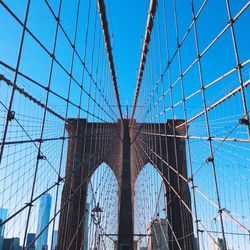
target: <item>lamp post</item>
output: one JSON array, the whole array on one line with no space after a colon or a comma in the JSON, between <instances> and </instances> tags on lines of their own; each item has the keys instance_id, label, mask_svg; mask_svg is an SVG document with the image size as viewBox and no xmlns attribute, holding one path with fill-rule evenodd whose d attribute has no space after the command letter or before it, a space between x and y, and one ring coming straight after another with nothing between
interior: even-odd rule
<instances>
[{"instance_id":1,"label":"lamp post","mask_svg":"<svg viewBox=\"0 0 250 250\"><path fill-rule=\"evenodd\" d=\"M96 226L95 237L95 241L94 246L96 246L96 239L97 241L97 247L94 247L94 249L99 249L99 247L100 237L96 235L100 234L99 233L100 226L101 218L101 214L103 211L100 207L98 202L96 206L92 209L91 213L91 217L93 221L93 222ZM98 241L97 239L98 237Z\"/></svg>"},{"instance_id":2,"label":"lamp post","mask_svg":"<svg viewBox=\"0 0 250 250\"><path fill-rule=\"evenodd\" d=\"M95 225L99 225L101 221L101 213L104 211L100 208L99 203L99 201L96 206L92 209L91 216L93 220L93 222Z\"/></svg>"}]
</instances>

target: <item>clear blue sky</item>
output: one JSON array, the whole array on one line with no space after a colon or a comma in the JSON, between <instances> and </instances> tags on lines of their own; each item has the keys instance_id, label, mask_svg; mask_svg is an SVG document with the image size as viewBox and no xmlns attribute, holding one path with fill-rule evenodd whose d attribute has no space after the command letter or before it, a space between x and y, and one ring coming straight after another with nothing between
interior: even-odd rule
<instances>
[{"instance_id":1,"label":"clear blue sky","mask_svg":"<svg viewBox=\"0 0 250 250\"><path fill-rule=\"evenodd\" d=\"M131 1L121 1L109 0L107 6L107 12L109 20L109 24L111 32L114 38L113 43L113 49L115 62L118 79L119 88L121 99L122 104L126 105L128 100L128 105L132 105L137 77L142 47L144 36L148 10L149 0Z\"/></svg>"},{"instance_id":2,"label":"clear blue sky","mask_svg":"<svg viewBox=\"0 0 250 250\"><path fill-rule=\"evenodd\" d=\"M108 0L106 3L110 32L113 37L113 51L118 80L119 90L122 104L126 105L127 99L129 105L132 105L141 53L141 49L145 30L149 2L148 0L132 1ZM208 2L198 25L200 35L200 42L201 48L204 48L215 36L222 27L228 22L225 1L217 1L213 0ZM6 11L1 11L0 22L3 24L0 29L3 38L0 42L0 47L5 49L0 49L0 59L8 63L13 66L15 63L21 30ZM48 12L43 1L32 1L29 21L27 26L49 47L51 47L54 27L50 25L52 20L51 16ZM206 70L204 78L208 82L229 68L230 57L234 55L231 44L227 43L223 43L226 39L230 39L230 34L228 31L213 52L204 63L204 66L208 65L211 70ZM31 40L27 39L27 44L29 44L29 51L25 53L26 61L20 66L24 71L42 81L47 81L47 74L42 73L48 71L48 67L46 67L49 63L43 56ZM250 43L249 31L247 14L249 10L240 17L239 23L236 27L236 35L241 37L238 44L241 60L242 62L249 58L249 51L247 47ZM179 14L179 29L181 39L192 19L191 10L191 5L189 1L177 1L177 10ZM75 17L74 12L68 12L68 8L75 10L77 1L63 2L62 13L62 23L72 38ZM186 47L184 47L183 60L184 70L190 64L195 55L195 51L194 42L191 40L186 42ZM24 15L24 8L26 0L16 2L7 1L11 9L23 20ZM170 21L169 25L170 35L170 55L172 55L176 48L173 21ZM60 50L65 52L61 55L59 55L67 66L70 60L70 53L67 52L67 44L63 42L59 46ZM233 16L237 13L247 1L242 0L240 1L231 1ZM195 1L197 12L203 1ZM58 5L58 1L48 1L56 8ZM172 1L167 1L169 4L169 12L172 12ZM63 76L58 74L57 79L63 78ZM217 55L217 61L213 60L216 53ZM79 45L83 39L79 37ZM33 60L36 53L37 60ZM166 66L166 62L163 62L163 66ZM64 87L61 83L60 88ZM209 64L213 61L213 65Z\"/></svg>"}]
</instances>

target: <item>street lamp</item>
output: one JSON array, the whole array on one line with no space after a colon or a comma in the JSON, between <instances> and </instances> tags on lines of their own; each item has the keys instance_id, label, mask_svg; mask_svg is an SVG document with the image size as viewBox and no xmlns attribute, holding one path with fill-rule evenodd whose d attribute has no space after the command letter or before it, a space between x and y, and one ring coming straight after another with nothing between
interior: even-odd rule
<instances>
[{"instance_id":1,"label":"street lamp","mask_svg":"<svg viewBox=\"0 0 250 250\"><path fill-rule=\"evenodd\" d=\"M96 206L92 209L91 216L95 225L99 225L101 221L101 213L104 211L100 208L99 203L99 201Z\"/></svg>"}]
</instances>

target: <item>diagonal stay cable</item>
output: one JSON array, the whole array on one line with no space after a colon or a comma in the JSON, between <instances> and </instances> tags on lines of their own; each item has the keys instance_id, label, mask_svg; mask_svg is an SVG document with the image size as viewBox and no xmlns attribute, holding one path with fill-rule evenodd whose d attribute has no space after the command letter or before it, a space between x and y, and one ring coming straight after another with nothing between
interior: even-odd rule
<instances>
[{"instance_id":1,"label":"diagonal stay cable","mask_svg":"<svg viewBox=\"0 0 250 250\"><path fill-rule=\"evenodd\" d=\"M91 112L87 110L81 106L81 107L69 99L70 98L67 99L60 94L50 88L49 89L42 84L38 82L30 77L19 71L18 70L18 74L26 79L31 82L45 90L64 101L67 102L73 106L77 108L80 108L80 110L87 114L91 115L92 117L99 118L99 120L105 122L105 120L101 119ZM96 103L96 101L93 96L84 89L83 86L79 85L79 82L78 84L72 76L72 80L77 83L77 84L84 93L91 98L92 101L99 107L115 122L115 119L110 116L110 114L108 114L106 110L103 109L100 105ZM30 97L31 95L21 89L15 85L15 89L21 94L22 94L25 96L27 94L29 95L25 97ZM15 69L11 67L11 66L0 60L0 65L2 65L12 71L15 72ZM12 82L7 79L5 80L6 84L7 84L14 87ZM107 105L112 111L113 114L114 112L112 108L105 98L103 97ZM41 107L45 108L45 105L41 103ZM34 97L33 96L30 100L34 101ZM48 111L50 110L47 106L46 110ZM65 119L60 116L59 118L65 120ZM103 93L99 93L102 95L103 96Z\"/></svg>"},{"instance_id":2,"label":"diagonal stay cable","mask_svg":"<svg viewBox=\"0 0 250 250\"><path fill-rule=\"evenodd\" d=\"M60 209L58 210L50 220L41 231L38 235L37 234L35 238L27 247L28 250L33 244L42 234L56 218L57 216L61 211L71 200L76 193L82 186L90 177L93 173L95 170L94 168L93 170L89 172L87 176L82 181L72 192L67 200L62 204L61 205ZM82 223L84 218L84 216L80 222L81 225ZM94 158L96 154L94 154L93 156ZM91 159L87 159L86 162L89 160ZM76 233L74 236L75 237ZM79 225L78 226L79 228Z\"/></svg>"},{"instance_id":3,"label":"diagonal stay cable","mask_svg":"<svg viewBox=\"0 0 250 250\"><path fill-rule=\"evenodd\" d=\"M30 140L30 142L32 142L37 149L39 148L35 142L29 134L22 125L17 119L15 116L13 118L17 123L26 135ZM58 171L55 169L51 163L47 158L41 151L40 149L40 157L48 162L48 163L53 170L58 174ZM1 100L0 103L8 112L8 109ZM42 140L40 139L38 139L37 142L42 142ZM6 144L5 143L3 144L2 145L2 146Z\"/></svg>"},{"instance_id":4,"label":"diagonal stay cable","mask_svg":"<svg viewBox=\"0 0 250 250\"><path fill-rule=\"evenodd\" d=\"M45 104L35 98L30 94L27 92L22 88L21 88L15 84L15 85L8 79L4 76L5 75L0 74L0 81L3 81L8 85L16 89L19 93L23 95L27 98L32 101L39 106L47 110L47 111L55 116L60 119L64 121L66 121L66 119L52 109L46 106L45 105Z\"/></svg>"},{"instance_id":5,"label":"diagonal stay cable","mask_svg":"<svg viewBox=\"0 0 250 250\"><path fill-rule=\"evenodd\" d=\"M236 219L231 215L228 213L226 209L221 209L221 212L226 216L233 222L241 228L241 230L243 230L249 233L250 233L250 230L248 229L243 225ZM193 178L207 162L207 159L193 175L192 177L187 179L183 176L181 174L179 175L184 181L186 185L191 184ZM195 185L194 190L197 191L199 193L214 206L218 209L218 205L213 202L210 198L199 189ZM161 159L161 157L150 148L146 145L145 145L148 149L165 163L169 168L175 172L173 167L169 164L168 163ZM236 124L225 138L225 139L237 128L239 124ZM227 140L223 141L213 150L213 154L214 153L219 149L219 147ZM176 190L176 194L177 196L179 195ZM150 161L152 161L150 157L149 156ZM250 111L246 112L249 114ZM142 141L141 141L141 142L145 143ZM154 164L154 162L151 163ZM173 199L175 198L174 196Z\"/></svg>"},{"instance_id":6,"label":"diagonal stay cable","mask_svg":"<svg viewBox=\"0 0 250 250\"><path fill-rule=\"evenodd\" d=\"M68 76L72 78L72 80L86 93L84 94L90 95L86 91L77 80L64 66L57 58L54 54L50 52L48 48L37 38L27 26L24 27L24 24L12 10L2 1L0 1L0 3L6 10L24 29L34 40L50 57L54 59L54 61ZM78 53L75 54L78 55L78 58L91 79L100 93L104 99L106 103L111 110L114 115L114 111L106 99L103 95L100 88L98 88L97 83L90 72L87 68L84 61L82 61ZM18 70L12 68L12 67L1 61L0 60L0 64L15 72L36 84L38 83L35 80L28 77L23 74ZM55 92L50 89L46 89L46 87L42 86L41 87L39 83L39 86L59 97L63 99L59 94ZM69 43L72 47L74 46L71 42L69 38L64 29L63 30L65 35ZM60 26L60 21L56 18L55 19L59 26ZM92 102L96 102L92 96L88 96L94 101ZM94 117L95 117L95 115L90 113L89 114ZM83 108L82 110L87 113ZM55 15L53 12L53 16Z\"/></svg>"},{"instance_id":7,"label":"diagonal stay cable","mask_svg":"<svg viewBox=\"0 0 250 250\"><path fill-rule=\"evenodd\" d=\"M75 169L75 170L68 173L63 177L59 177L57 181L46 189L45 191L33 198L31 202L27 203L17 211L6 219L7 220L3 220L0 224L0 228L1 227L14 218L24 210L29 207L42 196L46 193L47 193L55 187L61 184L65 179L70 177L77 169L81 167L81 164L79 164ZM84 164L92 160L96 157L95 156L100 154L102 153L104 149L110 151L111 151L112 147L112 145L107 145L107 147L105 148L102 147L93 154L88 157L87 159L82 162L82 164ZM79 185L83 185L84 181L86 181L88 177L87 178ZM92 172L88 174L91 175ZM75 192L77 191L76 189Z\"/></svg>"}]
</instances>

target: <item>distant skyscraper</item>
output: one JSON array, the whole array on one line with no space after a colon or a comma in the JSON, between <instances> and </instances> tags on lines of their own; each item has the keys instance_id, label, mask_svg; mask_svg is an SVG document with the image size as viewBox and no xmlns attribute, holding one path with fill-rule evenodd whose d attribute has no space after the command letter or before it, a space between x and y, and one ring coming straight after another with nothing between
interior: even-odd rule
<instances>
[{"instance_id":1,"label":"distant skyscraper","mask_svg":"<svg viewBox=\"0 0 250 250\"><path fill-rule=\"evenodd\" d=\"M215 243L213 240L212 243L213 248L211 249L216 250L226 250L225 246L224 245L223 239L219 238L217 238Z\"/></svg>"},{"instance_id":2,"label":"distant skyscraper","mask_svg":"<svg viewBox=\"0 0 250 250\"><path fill-rule=\"evenodd\" d=\"M6 238L5 240L4 238L3 245L3 250L20 250L20 239L18 238Z\"/></svg>"},{"instance_id":3,"label":"distant skyscraper","mask_svg":"<svg viewBox=\"0 0 250 250\"><path fill-rule=\"evenodd\" d=\"M36 237L36 234L34 233L28 233L27 236L26 247L27 247L32 243L32 244L29 249L30 250L35 250L35 242L33 243L31 242L33 242Z\"/></svg>"},{"instance_id":4,"label":"distant skyscraper","mask_svg":"<svg viewBox=\"0 0 250 250\"><path fill-rule=\"evenodd\" d=\"M41 233L41 231L45 228L49 221L50 215L51 205L51 201L52 199L50 194L46 193L40 199L40 203L38 217L37 236ZM36 241L36 250L43 250L48 248L48 227L47 227Z\"/></svg>"},{"instance_id":5,"label":"distant skyscraper","mask_svg":"<svg viewBox=\"0 0 250 250\"><path fill-rule=\"evenodd\" d=\"M56 249L57 245L58 236L58 232L56 229L53 233L53 239L52 250L56 250L57 248Z\"/></svg>"},{"instance_id":6,"label":"distant skyscraper","mask_svg":"<svg viewBox=\"0 0 250 250\"><path fill-rule=\"evenodd\" d=\"M0 208L0 218L1 222L7 219L7 214L8 210L4 208ZM4 230L5 226L3 225L4 226L0 227L0 235L3 236L4 234Z\"/></svg>"},{"instance_id":7,"label":"distant skyscraper","mask_svg":"<svg viewBox=\"0 0 250 250\"><path fill-rule=\"evenodd\" d=\"M151 250L159 249L164 250L169 250L168 245L168 237L167 230L166 219L159 219L154 220L151 226L151 233L152 235L150 239L150 243L148 249Z\"/></svg>"},{"instance_id":8,"label":"distant skyscraper","mask_svg":"<svg viewBox=\"0 0 250 250\"><path fill-rule=\"evenodd\" d=\"M4 208L0 208L0 223L1 223L5 220L7 219L7 214L8 210ZM0 250L2 250L3 246L4 232L5 227L4 225L0 227Z\"/></svg>"}]
</instances>

